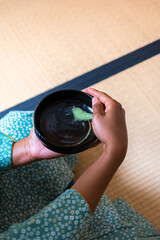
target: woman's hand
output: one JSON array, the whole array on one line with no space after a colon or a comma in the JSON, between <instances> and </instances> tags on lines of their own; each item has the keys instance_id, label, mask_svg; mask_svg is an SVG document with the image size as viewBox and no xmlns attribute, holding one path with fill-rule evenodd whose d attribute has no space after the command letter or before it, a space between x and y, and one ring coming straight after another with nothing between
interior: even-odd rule
<instances>
[{"instance_id":1,"label":"woman's hand","mask_svg":"<svg viewBox=\"0 0 160 240\"><path fill-rule=\"evenodd\" d=\"M63 156L64 155L53 151L52 151L45 147L37 137L34 131L34 128L32 128L29 136L28 137L28 142L30 154L32 158L36 160L49 159L55 158Z\"/></svg>"},{"instance_id":2,"label":"woman's hand","mask_svg":"<svg viewBox=\"0 0 160 240\"><path fill-rule=\"evenodd\" d=\"M34 132L34 129L32 128L29 136L19 141L14 143L12 153L12 166L13 168L16 167L31 163L31 162L38 161L44 159L50 159L57 158L63 156L63 155L50 150L43 145L37 137Z\"/></svg>"},{"instance_id":3,"label":"woman's hand","mask_svg":"<svg viewBox=\"0 0 160 240\"><path fill-rule=\"evenodd\" d=\"M119 156L119 159L124 159L125 153L126 155L128 141L127 136L127 130L125 120L125 112L120 103L119 103L106 94L102 92L96 90L92 88L88 88L83 91L93 96L94 97L92 103L93 112L93 116L92 123L94 132L99 140L103 143L104 143L104 150L108 152L109 151L111 151Z\"/></svg>"}]
</instances>

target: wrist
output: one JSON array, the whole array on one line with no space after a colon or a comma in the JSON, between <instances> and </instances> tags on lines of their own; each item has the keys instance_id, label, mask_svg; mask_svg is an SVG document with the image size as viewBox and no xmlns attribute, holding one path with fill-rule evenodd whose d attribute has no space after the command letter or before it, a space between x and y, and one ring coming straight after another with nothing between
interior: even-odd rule
<instances>
[{"instance_id":1,"label":"wrist","mask_svg":"<svg viewBox=\"0 0 160 240\"><path fill-rule=\"evenodd\" d=\"M108 159L109 161L109 159L115 164L119 166L123 161L125 157L127 148L117 147L116 148L113 144L113 147L110 147L104 144L104 150L102 154L102 157L103 155L104 159Z\"/></svg>"},{"instance_id":2,"label":"wrist","mask_svg":"<svg viewBox=\"0 0 160 240\"><path fill-rule=\"evenodd\" d=\"M30 147L28 141L28 136L27 138L21 139L21 140L16 142L13 144L12 155L12 168L13 168L27 164L33 161L33 159L30 153Z\"/></svg>"}]
</instances>

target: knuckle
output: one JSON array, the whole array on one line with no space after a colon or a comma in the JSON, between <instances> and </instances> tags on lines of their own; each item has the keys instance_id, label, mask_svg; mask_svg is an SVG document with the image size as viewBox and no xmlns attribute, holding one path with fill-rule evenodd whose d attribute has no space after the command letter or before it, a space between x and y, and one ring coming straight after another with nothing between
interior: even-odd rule
<instances>
[{"instance_id":1,"label":"knuckle","mask_svg":"<svg viewBox=\"0 0 160 240\"><path fill-rule=\"evenodd\" d=\"M113 101L110 101L109 105L109 109L122 109L122 107L121 103L120 103L115 100L111 100Z\"/></svg>"},{"instance_id":2,"label":"knuckle","mask_svg":"<svg viewBox=\"0 0 160 240\"><path fill-rule=\"evenodd\" d=\"M122 107L121 103L120 103L116 101L116 104L118 108L122 108Z\"/></svg>"},{"instance_id":3,"label":"knuckle","mask_svg":"<svg viewBox=\"0 0 160 240\"><path fill-rule=\"evenodd\" d=\"M99 118L99 113L97 111L96 114L95 112L93 116L94 118L95 119Z\"/></svg>"}]
</instances>

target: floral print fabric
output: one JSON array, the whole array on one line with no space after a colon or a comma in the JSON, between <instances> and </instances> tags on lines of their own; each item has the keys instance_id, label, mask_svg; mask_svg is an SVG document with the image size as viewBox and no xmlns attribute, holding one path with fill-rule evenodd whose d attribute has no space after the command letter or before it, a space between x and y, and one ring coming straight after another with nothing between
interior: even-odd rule
<instances>
[{"instance_id":1,"label":"floral print fabric","mask_svg":"<svg viewBox=\"0 0 160 240\"><path fill-rule=\"evenodd\" d=\"M33 112L14 111L8 114L0 121L0 199L0 239L10 239L14 240L27 239L39 239L59 240L63 239L70 240L75 239L79 240L84 239L99 239L118 240L122 239L127 240L131 239L160 240L160 235L153 227L150 223L149 223L122 199L118 199L112 203L104 194L95 212L91 217L88 204L80 193L72 189L65 190L68 185L74 176L72 172L77 163L77 156L73 155L51 160L45 160L20 167L15 169L11 169L11 157L13 140L17 141L28 136L33 125L32 120L33 116Z\"/></svg>"},{"instance_id":2,"label":"floral print fabric","mask_svg":"<svg viewBox=\"0 0 160 240\"><path fill-rule=\"evenodd\" d=\"M35 162L24 166L6 171L3 170L11 168L11 156L13 140L10 138L11 137L16 141L28 136L33 125L32 118L33 120L33 112L23 111L15 111L8 114L0 120L0 130L1 134L0 136L2 140L0 143L0 147L2 150L0 156L1 157L0 166L0 232L5 231L11 224L24 221L35 214L52 201L64 192L70 182L74 177L72 170L77 165L78 160L76 155L72 155L52 160L44 160L39 162Z\"/></svg>"},{"instance_id":3,"label":"floral print fabric","mask_svg":"<svg viewBox=\"0 0 160 240\"><path fill-rule=\"evenodd\" d=\"M1 172L3 170L7 170L11 168L11 159L12 147L14 140L10 138L4 134L0 132L0 168Z\"/></svg>"},{"instance_id":4,"label":"floral print fabric","mask_svg":"<svg viewBox=\"0 0 160 240\"><path fill-rule=\"evenodd\" d=\"M56 200L52 202L46 207L35 215L23 223L12 225L9 229L5 235L5 237L13 240L16 239L20 240L23 239L47 239L51 240L68 239L68 240L73 239L83 239L86 230L89 224L90 218L90 211L87 204L80 194L76 191L72 190L66 190L63 194L59 196Z\"/></svg>"}]
</instances>

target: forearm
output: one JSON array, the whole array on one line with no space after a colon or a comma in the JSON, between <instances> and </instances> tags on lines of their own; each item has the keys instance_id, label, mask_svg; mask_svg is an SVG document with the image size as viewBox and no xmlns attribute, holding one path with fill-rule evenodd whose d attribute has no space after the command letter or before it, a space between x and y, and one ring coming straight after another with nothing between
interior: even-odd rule
<instances>
[{"instance_id":1,"label":"forearm","mask_svg":"<svg viewBox=\"0 0 160 240\"><path fill-rule=\"evenodd\" d=\"M114 174L118 168L121 163L121 158L118 159L118 156L110 152L104 151L102 155L100 156L98 160L93 163L82 175L76 182L73 186L72 188L77 190L82 194L89 204L92 212L93 213L105 190Z\"/></svg>"}]
</instances>

